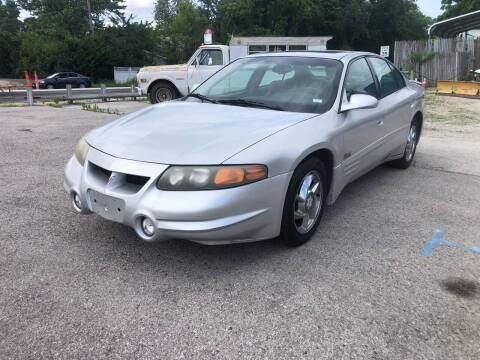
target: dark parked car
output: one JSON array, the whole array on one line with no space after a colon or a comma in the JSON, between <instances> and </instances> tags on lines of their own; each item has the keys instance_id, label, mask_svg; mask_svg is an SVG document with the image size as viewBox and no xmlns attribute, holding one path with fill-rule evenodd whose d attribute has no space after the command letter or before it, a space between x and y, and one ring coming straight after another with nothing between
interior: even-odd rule
<instances>
[{"instance_id":1,"label":"dark parked car","mask_svg":"<svg viewBox=\"0 0 480 360\"><path fill-rule=\"evenodd\" d=\"M44 79L39 80L39 89L51 89L66 88L66 84L71 84L73 88L86 88L91 86L90 78L73 72L59 72L51 75ZM35 82L31 85L35 88Z\"/></svg>"}]
</instances>

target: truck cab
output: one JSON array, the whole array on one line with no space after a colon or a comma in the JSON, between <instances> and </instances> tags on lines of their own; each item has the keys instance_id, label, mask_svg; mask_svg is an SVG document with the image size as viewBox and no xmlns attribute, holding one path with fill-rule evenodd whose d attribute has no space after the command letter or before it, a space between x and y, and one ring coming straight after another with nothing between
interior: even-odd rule
<instances>
[{"instance_id":1,"label":"truck cab","mask_svg":"<svg viewBox=\"0 0 480 360\"><path fill-rule=\"evenodd\" d=\"M170 100L187 95L190 91L216 72L231 62L239 58L258 53L308 51L323 51L327 49L327 42L333 37L329 36L321 36L319 37L231 37L229 46L223 45L203 45L194 53L187 63L183 65L151 66L141 68L137 75L137 79L142 95L148 95L152 104Z\"/></svg>"},{"instance_id":2,"label":"truck cab","mask_svg":"<svg viewBox=\"0 0 480 360\"><path fill-rule=\"evenodd\" d=\"M229 46L221 45L204 45L199 47L186 64L178 65L150 66L141 68L137 75L137 79L142 95L148 95L152 104L170 100L187 95L191 90L230 62Z\"/></svg>"}]
</instances>

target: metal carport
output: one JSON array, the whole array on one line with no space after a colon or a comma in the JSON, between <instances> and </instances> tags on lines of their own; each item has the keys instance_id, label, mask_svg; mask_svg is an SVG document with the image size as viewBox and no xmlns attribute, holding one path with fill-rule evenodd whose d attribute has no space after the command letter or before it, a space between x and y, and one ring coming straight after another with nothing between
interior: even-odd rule
<instances>
[{"instance_id":1,"label":"metal carport","mask_svg":"<svg viewBox=\"0 0 480 360\"><path fill-rule=\"evenodd\" d=\"M469 13L442 21L436 23L430 26L429 31L428 29L429 36L436 36L444 38L452 38L456 36L461 33L471 30L476 29L480 29L480 10L473 12Z\"/></svg>"}]
</instances>

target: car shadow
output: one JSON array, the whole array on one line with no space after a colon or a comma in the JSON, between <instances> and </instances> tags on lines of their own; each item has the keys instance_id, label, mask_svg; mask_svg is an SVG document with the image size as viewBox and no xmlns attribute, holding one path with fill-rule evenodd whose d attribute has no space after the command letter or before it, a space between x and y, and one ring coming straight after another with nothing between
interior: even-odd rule
<instances>
[{"instance_id":1,"label":"car shadow","mask_svg":"<svg viewBox=\"0 0 480 360\"><path fill-rule=\"evenodd\" d=\"M155 274L164 271L173 272L191 272L193 268L197 271L210 273L214 270L216 274L243 271L271 271L288 263L298 269L309 265L298 261L299 258L311 260L311 251L317 251L317 260L323 261L327 265L336 261L336 254L327 252L341 245L343 234L331 236L321 236L324 230L341 226L338 214L347 208L351 209L360 206L356 201L356 194L368 194L375 191L379 182L388 182L388 178L397 170L385 166L381 166L348 185L335 204L326 208L325 215L319 228L311 241L301 247L289 247L280 243L275 239L250 243L207 246L184 240L172 240L154 243L148 243L139 239L133 230L120 224L110 222L99 217L91 216L82 232L96 233L87 242L82 242L86 246L94 246L95 249L88 248L88 253L94 251L104 253L100 256L112 264L128 262L132 269L139 267L146 268Z\"/></svg>"}]
</instances>

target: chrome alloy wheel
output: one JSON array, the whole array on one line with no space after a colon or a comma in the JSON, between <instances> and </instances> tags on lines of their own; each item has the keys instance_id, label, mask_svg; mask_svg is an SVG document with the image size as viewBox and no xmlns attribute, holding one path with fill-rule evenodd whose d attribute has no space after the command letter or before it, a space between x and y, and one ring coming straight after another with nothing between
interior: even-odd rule
<instances>
[{"instance_id":1,"label":"chrome alloy wheel","mask_svg":"<svg viewBox=\"0 0 480 360\"><path fill-rule=\"evenodd\" d=\"M155 94L157 102L162 102L169 101L173 99L173 95L171 91L167 88L159 88L156 92L156 94Z\"/></svg>"},{"instance_id":2,"label":"chrome alloy wheel","mask_svg":"<svg viewBox=\"0 0 480 360\"><path fill-rule=\"evenodd\" d=\"M294 205L294 221L297 232L301 234L306 234L313 228L319 217L321 211L323 199L323 188L320 174L315 169L306 174L297 190Z\"/></svg>"},{"instance_id":3,"label":"chrome alloy wheel","mask_svg":"<svg viewBox=\"0 0 480 360\"><path fill-rule=\"evenodd\" d=\"M410 161L413 157L415 153L417 142L417 128L416 124L412 124L408 135L406 147L405 152L405 157L406 161Z\"/></svg>"}]
</instances>

